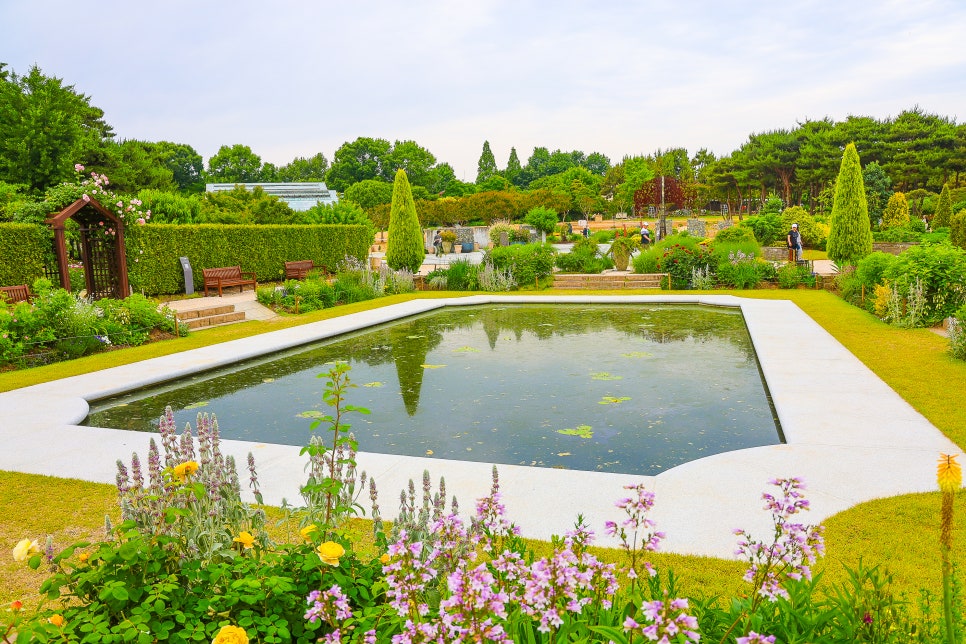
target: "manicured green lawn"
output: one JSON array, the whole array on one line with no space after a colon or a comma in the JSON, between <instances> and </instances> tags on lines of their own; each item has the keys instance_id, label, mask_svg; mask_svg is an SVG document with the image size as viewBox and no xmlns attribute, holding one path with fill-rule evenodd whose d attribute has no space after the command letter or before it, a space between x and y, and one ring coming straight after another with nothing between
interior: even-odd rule
<instances>
[{"instance_id":1,"label":"manicured green lawn","mask_svg":"<svg viewBox=\"0 0 966 644\"><path fill-rule=\"evenodd\" d=\"M826 292L809 290L713 292L748 297L792 300L957 444L966 445L966 410L960 401L966 388L966 363L952 359L946 352L947 340L928 330L897 330ZM817 569L825 572L825 580L844 580L846 566L882 564L894 574L895 590L916 601L920 587L939 594L939 492L881 499L858 506L826 520L827 555ZM13 562L9 551L20 538L53 535L59 547L81 538L102 536L104 514L117 515L113 486L0 471L0 607L15 598L33 601L32 593L44 576ZM24 371L0 373L0 391L92 371L402 301L416 297L450 297L455 294L434 292L387 298L271 322L251 322L198 332L187 338L92 356L71 362ZM653 560L657 566L672 565L686 594L727 595L742 591L742 562L673 555L656 555ZM955 557L962 562L966 556L966 498L959 496L954 531ZM620 553L612 550L608 555L619 558Z\"/></svg>"}]
</instances>

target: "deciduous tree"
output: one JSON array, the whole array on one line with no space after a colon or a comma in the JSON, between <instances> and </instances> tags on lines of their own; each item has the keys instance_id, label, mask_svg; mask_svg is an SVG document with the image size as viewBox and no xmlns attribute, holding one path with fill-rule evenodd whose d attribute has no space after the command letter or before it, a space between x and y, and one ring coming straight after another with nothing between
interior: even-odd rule
<instances>
[{"instance_id":1,"label":"deciduous tree","mask_svg":"<svg viewBox=\"0 0 966 644\"><path fill-rule=\"evenodd\" d=\"M346 142L336 151L331 165L326 175L325 180L329 187L343 193L352 184L368 179L380 179L390 182L392 175L387 175L385 168L388 155L391 149L391 144L385 139L361 137L352 142Z\"/></svg>"},{"instance_id":2,"label":"deciduous tree","mask_svg":"<svg viewBox=\"0 0 966 644\"><path fill-rule=\"evenodd\" d=\"M837 180L827 247L828 256L840 266L853 265L872 252L872 236L860 161L855 145L851 143L845 147Z\"/></svg>"},{"instance_id":3,"label":"deciduous tree","mask_svg":"<svg viewBox=\"0 0 966 644\"><path fill-rule=\"evenodd\" d=\"M250 147L240 144L230 146L226 145L221 146L216 154L211 157L208 162L207 180L212 183L252 183L262 181L262 159L252 151Z\"/></svg>"}]
</instances>

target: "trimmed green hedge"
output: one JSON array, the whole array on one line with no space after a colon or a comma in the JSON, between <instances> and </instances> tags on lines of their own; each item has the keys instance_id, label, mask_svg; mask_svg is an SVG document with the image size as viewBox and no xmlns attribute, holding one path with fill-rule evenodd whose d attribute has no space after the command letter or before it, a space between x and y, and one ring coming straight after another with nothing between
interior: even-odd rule
<instances>
[{"instance_id":1,"label":"trimmed green hedge","mask_svg":"<svg viewBox=\"0 0 966 644\"><path fill-rule=\"evenodd\" d=\"M0 282L0 286L7 286L23 284L31 285L36 279L44 276L45 259L52 254L52 234L47 227L33 224L11 223L0 223Z\"/></svg>"},{"instance_id":2,"label":"trimmed green hedge","mask_svg":"<svg viewBox=\"0 0 966 644\"><path fill-rule=\"evenodd\" d=\"M371 242L371 231L360 225L233 225L199 224L195 225L161 225L131 226L125 230L129 280L134 291L152 295L184 292L184 276L179 257L188 257L192 268L195 290L203 289L203 269L239 265L244 272L253 271L259 281L284 279L284 262L311 259L318 268L334 273L347 255L365 262Z\"/></svg>"}]
</instances>

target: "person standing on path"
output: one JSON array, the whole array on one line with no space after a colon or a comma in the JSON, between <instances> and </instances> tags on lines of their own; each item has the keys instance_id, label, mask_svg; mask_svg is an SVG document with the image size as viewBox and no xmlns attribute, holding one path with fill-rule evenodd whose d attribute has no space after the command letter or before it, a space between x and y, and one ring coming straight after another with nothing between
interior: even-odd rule
<instances>
[{"instance_id":1,"label":"person standing on path","mask_svg":"<svg viewBox=\"0 0 966 644\"><path fill-rule=\"evenodd\" d=\"M788 249L794 249L795 253L795 261L801 261L802 257L802 245L801 236L799 232L797 223L793 223L790 231L787 236Z\"/></svg>"}]
</instances>

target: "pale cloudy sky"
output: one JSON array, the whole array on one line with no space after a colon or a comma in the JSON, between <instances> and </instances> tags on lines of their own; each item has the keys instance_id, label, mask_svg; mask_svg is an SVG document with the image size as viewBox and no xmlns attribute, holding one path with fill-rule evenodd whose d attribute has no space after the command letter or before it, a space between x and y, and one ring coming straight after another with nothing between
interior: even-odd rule
<instances>
[{"instance_id":1,"label":"pale cloudy sky","mask_svg":"<svg viewBox=\"0 0 966 644\"><path fill-rule=\"evenodd\" d=\"M673 147L708 148L721 156L737 148L752 132L793 127L807 118L843 119L850 114L886 118L913 106L962 121L966 116L966 6L961 0L707 0L557 0L408 0L138 1L0 0L0 61L22 74L34 64L91 97L120 137L188 143L207 159L223 144L246 144L264 160L279 164L322 151L330 161L340 144L362 136L415 141L455 168L458 177L472 182L484 140L488 140L501 168L514 145L524 164L535 146L605 153L614 163L624 156Z\"/></svg>"}]
</instances>

